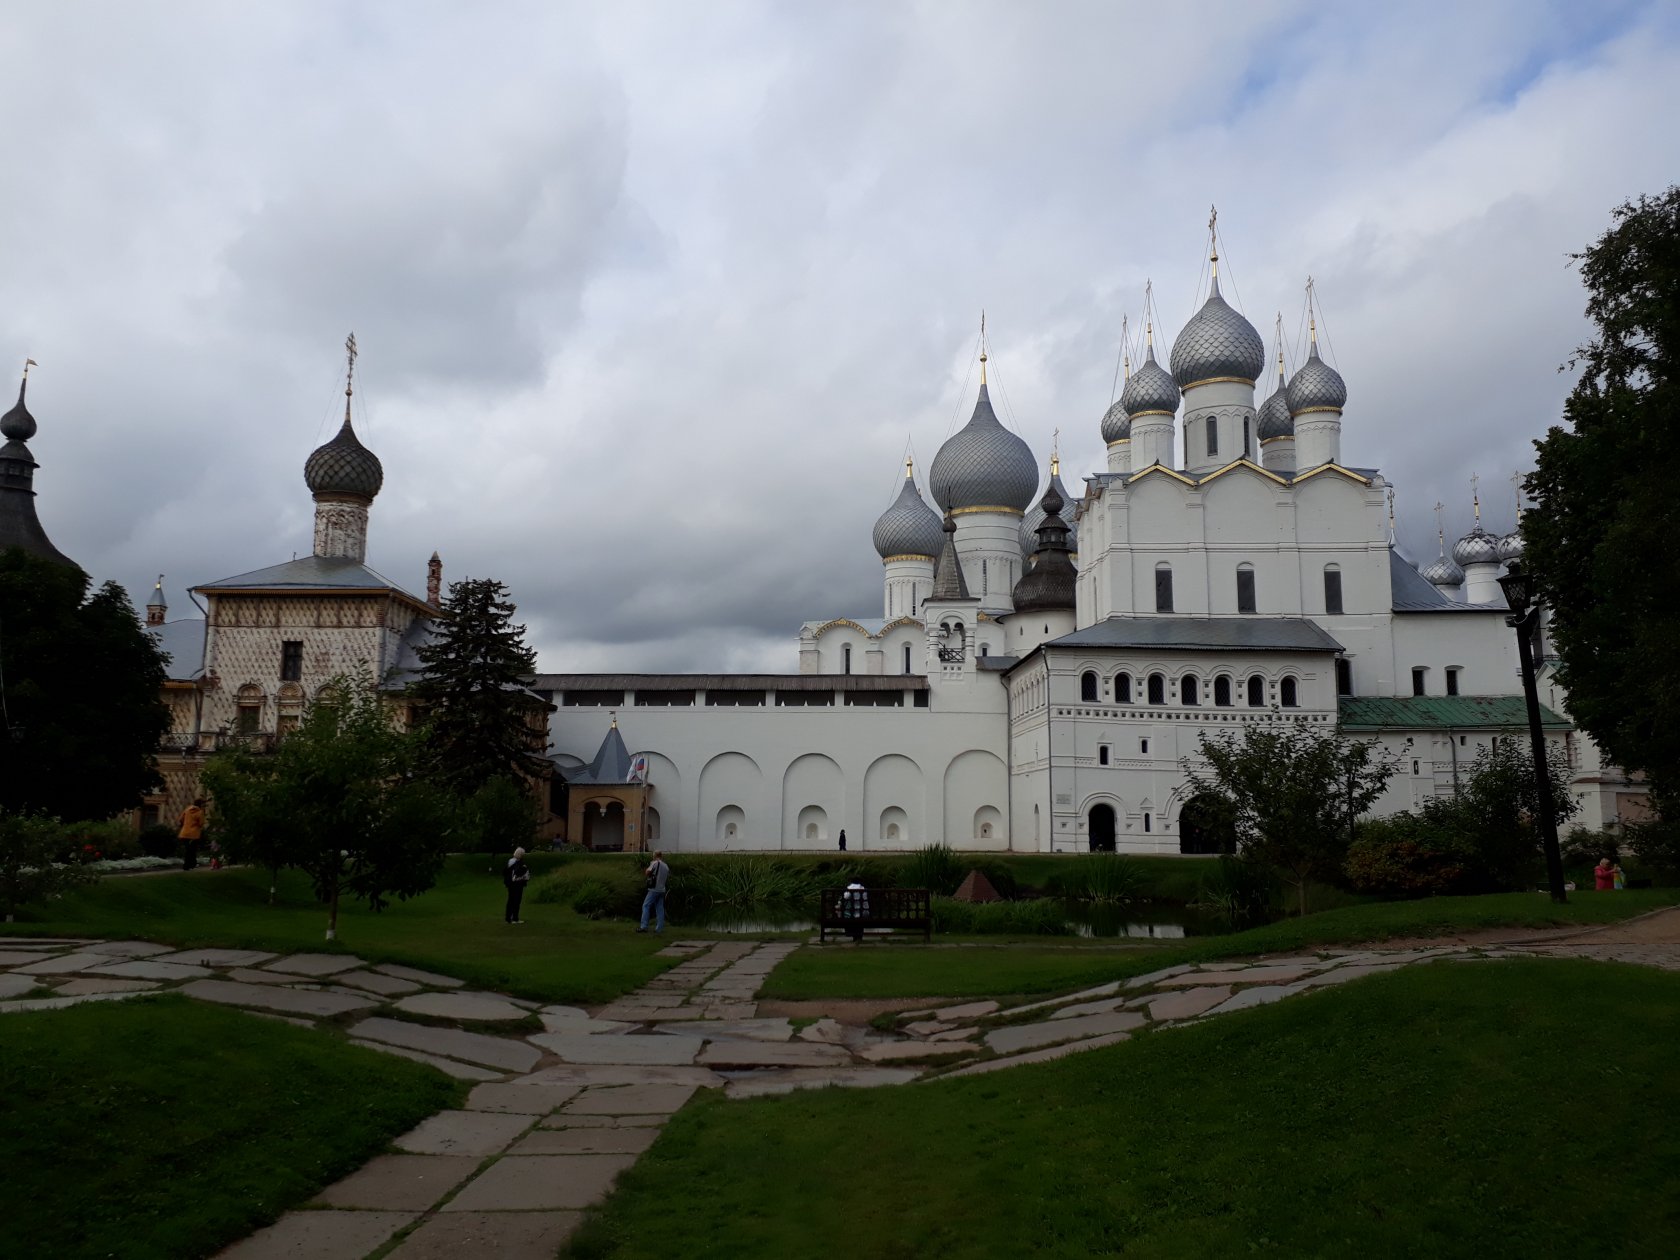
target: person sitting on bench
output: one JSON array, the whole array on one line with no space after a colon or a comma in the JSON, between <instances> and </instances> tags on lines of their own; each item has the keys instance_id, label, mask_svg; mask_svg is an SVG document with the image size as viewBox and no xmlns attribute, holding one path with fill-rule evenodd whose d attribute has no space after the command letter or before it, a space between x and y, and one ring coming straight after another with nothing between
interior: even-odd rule
<instances>
[{"instance_id":1,"label":"person sitting on bench","mask_svg":"<svg viewBox=\"0 0 1680 1260\"><path fill-rule=\"evenodd\" d=\"M855 921L848 926L848 932L855 942L861 942L863 934L863 920L869 916L869 902L866 887L854 879L841 894L841 912L843 917Z\"/></svg>"}]
</instances>

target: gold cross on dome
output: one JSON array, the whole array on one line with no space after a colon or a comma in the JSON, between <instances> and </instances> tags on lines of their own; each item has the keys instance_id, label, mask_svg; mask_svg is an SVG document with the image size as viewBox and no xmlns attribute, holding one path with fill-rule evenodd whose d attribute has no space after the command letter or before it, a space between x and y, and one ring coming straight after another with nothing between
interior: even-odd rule
<instances>
[{"instance_id":1,"label":"gold cross on dome","mask_svg":"<svg viewBox=\"0 0 1680 1260\"><path fill-rule=\"evenodd\" d=\"M345 345L347 353L347 381L346 392L347 396L351 393L353 381L354 364L358 353L355 336L352 330L347 339Z\"/></svg>"}]
</instances>

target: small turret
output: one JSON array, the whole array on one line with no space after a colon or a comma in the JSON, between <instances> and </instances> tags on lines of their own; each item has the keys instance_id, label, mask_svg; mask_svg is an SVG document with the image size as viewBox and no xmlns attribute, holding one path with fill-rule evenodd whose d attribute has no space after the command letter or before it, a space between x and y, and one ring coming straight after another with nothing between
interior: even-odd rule
<instances>
[{"instance_id":1,"label":"small turret","mask_svg":"<svg viewBox=\"0 0 1680 1260\"><path fill-rule=\"evenodd\" d=\"M146 619L148 627L162 626L167 621L167 604L162 585L163 575L159 574L151 596L146 604Z\"/></svg>"},{"instance_id":2,"label":"small turret","mask_svg":"<svg viewBox=\"0 0 1680 1260\"><path fill-rule=\"evenodd\" d=\"M311 453L305 463L305 479L316 504L313 554L319 557L365 561L369 507L383 485L383 470L379 459L359 441L353 429L351 415L354 363L358 352L353 332L346 341L348 361L344 420L338 433L331 440Z\"/></svg>"},{"instance_id":3,"label":"small turret","mask_svg":"<svg viewBox=\"0 0 1680 1260\"><path fill-rule=\"evenodd\" d=\"M36 510L33 474L39 466L26 443L37 433L37 424L26 404L28 369L36 363L26 360L17 402L0 420L0 438L6 439L0 447L0 550L15 547L44 559L71 565L75 564L51 543L39 521Z\"/></svg>"}]
</instances>

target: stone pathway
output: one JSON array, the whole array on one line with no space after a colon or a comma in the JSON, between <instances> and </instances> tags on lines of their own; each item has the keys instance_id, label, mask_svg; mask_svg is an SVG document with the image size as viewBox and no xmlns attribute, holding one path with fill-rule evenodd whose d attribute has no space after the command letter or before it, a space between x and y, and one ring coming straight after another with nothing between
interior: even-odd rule
<instances>
[{"instance_id":1,"label":"stone pathway","mask_svg":"<svg viewBox=\"0 0 1680 1260\"><path fill-rule=\"evenodd\" d=\"M1568 956L1612 959L1680 970L1680 907L1618 925L1496 943L1330 950L1294 957L1181 965L1006 1009L994 1001L971 1001L902 1013L891 1033L826 1019L803 1021L759 1016L755 993L798 943L676 941L660 954L682 960L641 989L593 1011L470 990L458 979L403 966L366 964L352 955L171 948L141 941L0 937L0 1011L41 1010L170 990L308 1026L330 1019L363 1047L424 1062L474 1084L462 1110L435 1114L350 1177L324 1190L314 1202L221 1253L239 1260L302 1256L354 1260L376 1253L404 1260L479 1254L508 1258L551 1257L678 1109L703 1087L746 1098L830 1085L872 1086L986 1073L1118 1044L1143 1028L1180 1026L1420 962ZM420 1020L470 1021L471 1031Z\"/></svg>"}]
</instances>

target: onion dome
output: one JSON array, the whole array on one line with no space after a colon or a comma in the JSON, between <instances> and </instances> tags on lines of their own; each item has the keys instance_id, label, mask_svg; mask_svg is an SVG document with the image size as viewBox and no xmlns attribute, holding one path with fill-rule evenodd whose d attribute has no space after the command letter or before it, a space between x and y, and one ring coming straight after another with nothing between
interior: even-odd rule
<instances>
[{"instance_id":1,"label":"onion dome","mask_svg":"<svg viewBox=\"0 0 1680 1260\"><path fill-rule=\"evenodd\" d=\"M1046 514L1042 499L1024 515L1020 531L1023 557L1031 557L1037 546L1037 531L1045 518ZM1058 511L1062 511L1071 500L1067 490L1059 475L1059 461L1053 456L1048 490L1056 492L1062 504ZM1077 553L1077 527L1064 519L1063 523L1067 533L1066 544L1070 552Z\"/></svg>"},{"instance_id":2,"label":"onion dome","mask_svg":"<svg viewBox=\"0 0 1680 1260\"><path fill-rule=\"evenodd\" d=\"M1012 601L1016 613L1075 610L1077 573L1069 555L1068 527L1059 515L1066 502L1053 480L1038 506L1042 521L1037 528L1037 542L1030 565L1012 591Z\"/></svg>"},{"instance_id":3,"label":"onion dome","mask_svg":"<svg viewBox=\"0 0 1680 1260\"><path fill-rule=\"evenodd\" d=\"M1174 377L1158 364L1152 345L1147 352L1145 362L1127 382L1123 390L1119 404L1129 418L1134 420L1145 414L1162 414L1170 417L1176 415L1180 398L1180 392Z\"/></svg>"},{"instance_id":4,"label":"onion dome","mask_svg":"<svg viewBox=\"0 0 1680 1260\"><path fill-rule=\"evenodd\" d=\"M1122 401L1116 401L1103 416L1101 423L1101 434L1105 443L1111 444L1130 438L1130 418Z\"/></svg>"},{"instance_id":5,"label":"onion dome","mask_svg":"<svg viewBox=\"0 0 1680 1260\"><path fill-rule=\"evenodd\" d=\"M1499 554L1499 540L1485 531L1478 522L1472 530L1455 544L1452 550L1452 557L1457 564L1464 566L1479 564L1498 564L1501 558Z\"/></svg>"},{"instance_id":6,"label":"onion dome","mask_svg":"<svg viewBox=\"0 0 1680 1260\"><path fill-rule=\"evenodd\" d=\"M1425 580L1438 587L1456 587L1462 584L1465 574L1457 565L1443 554L1439 559L1421 570L1421 575Z\"/></svg>"},{"instance_id":7,"label":"onion dome","mask_svg":"<svg viewBox=\"0 0 1680 1260\"><path fill-rule=\"evenodd\" d=\"M1510 533L1499 538L1497 542L1497 552L1499 560L1507 563L1521 558L1524 550L1524 544L1521 536L1520 525Z\"/></svg>"},{"instance_id":8,"label":"onion dome","mask_svg":"<svg viewBox=\"0 0 1680 1260\"><path fill-rule=\"evenodd\" d=\"M36 435L38 425L27 407L25 399L27 380L26 375L21 385L17 403L4 416L0 416L0 435L10 441L26 442Z\"/></svg>"},{"instance_id":9,"label":"onion dome","mask_svg":"<svg viewBox=\"0 0 1680 1260\"><path fill-rule=\"evenodd\" d=\"M1170 358L1171 373L1181 388L1187 390L1199 384L1222 379L1241 381L1252 385L1263 371L1266 357L1262 339L1253 325L1223 300L1215 274L1208 299L1180 333L1174 343Z\"/></svg>"},{"instance_id":10,"label":"onion dome","mask_svg":"<svg viewBox=\"0 0 1680 1260\"><path fill-rule=\"evenodd\" d=\"M305 479L309 489L316 495L333 494L352 496L372 500L382 487L383 472L380 460L361 443L354 433L347 405L345 420L334 438L311 453L305 464Z\"/></svg>"},{"instance_id":11,"label":"onion dome","mask_svg":"<svg viewBox=\"0 0 1680 1260\"><path fill-rule=\"evenodd\" d=\"M974 411L968 424L944 442L931 466L930 487L935 503L948 509L990 509L1022 512L1032 504L1038 485L1037 465L1027 444L1000 423L990 403L986 383L982 381Z\"/></svg>"},{"instance_id":12,"label":"onion dome","mask_svg":"<svg viewBox=\"0 0 1680 1260\"><path fill-rule=\"evenodd\" d=\"M1277 438L1294 436L1294 422L1291 414L1283 369L1280 362L1276 388L1259 408L1257 416L1257 433L1260 441Z\"/></svg>"},{"instance_id":13,"label":"onion dome","mask_svg":"<svg viewBox=\"0 0 1680 1260\"><path fill-rule=\"evenodd\" d=\"M911 461L906 460L906 475L898 496L891 506L878 518L873 531L874 546L884 560L897 556L925 557L930 560L938 555L943 542L940 517L928 506L916 487Z\"/></svg>"},{"instance_id":14,"label":"onion dome","mask_svg":"<svg viewBox=\"0 0 1680 1260\"><path fill-rule=\"evenodd\" d=\"M1288 403L1291 416L1297 416L1307 412L1343 410L1347 399L1345 382L1339 373L1322 360L1315 340L1311 346L1308 359L1290 380L1288 386Z\"/></svg>"}]
</instances>

